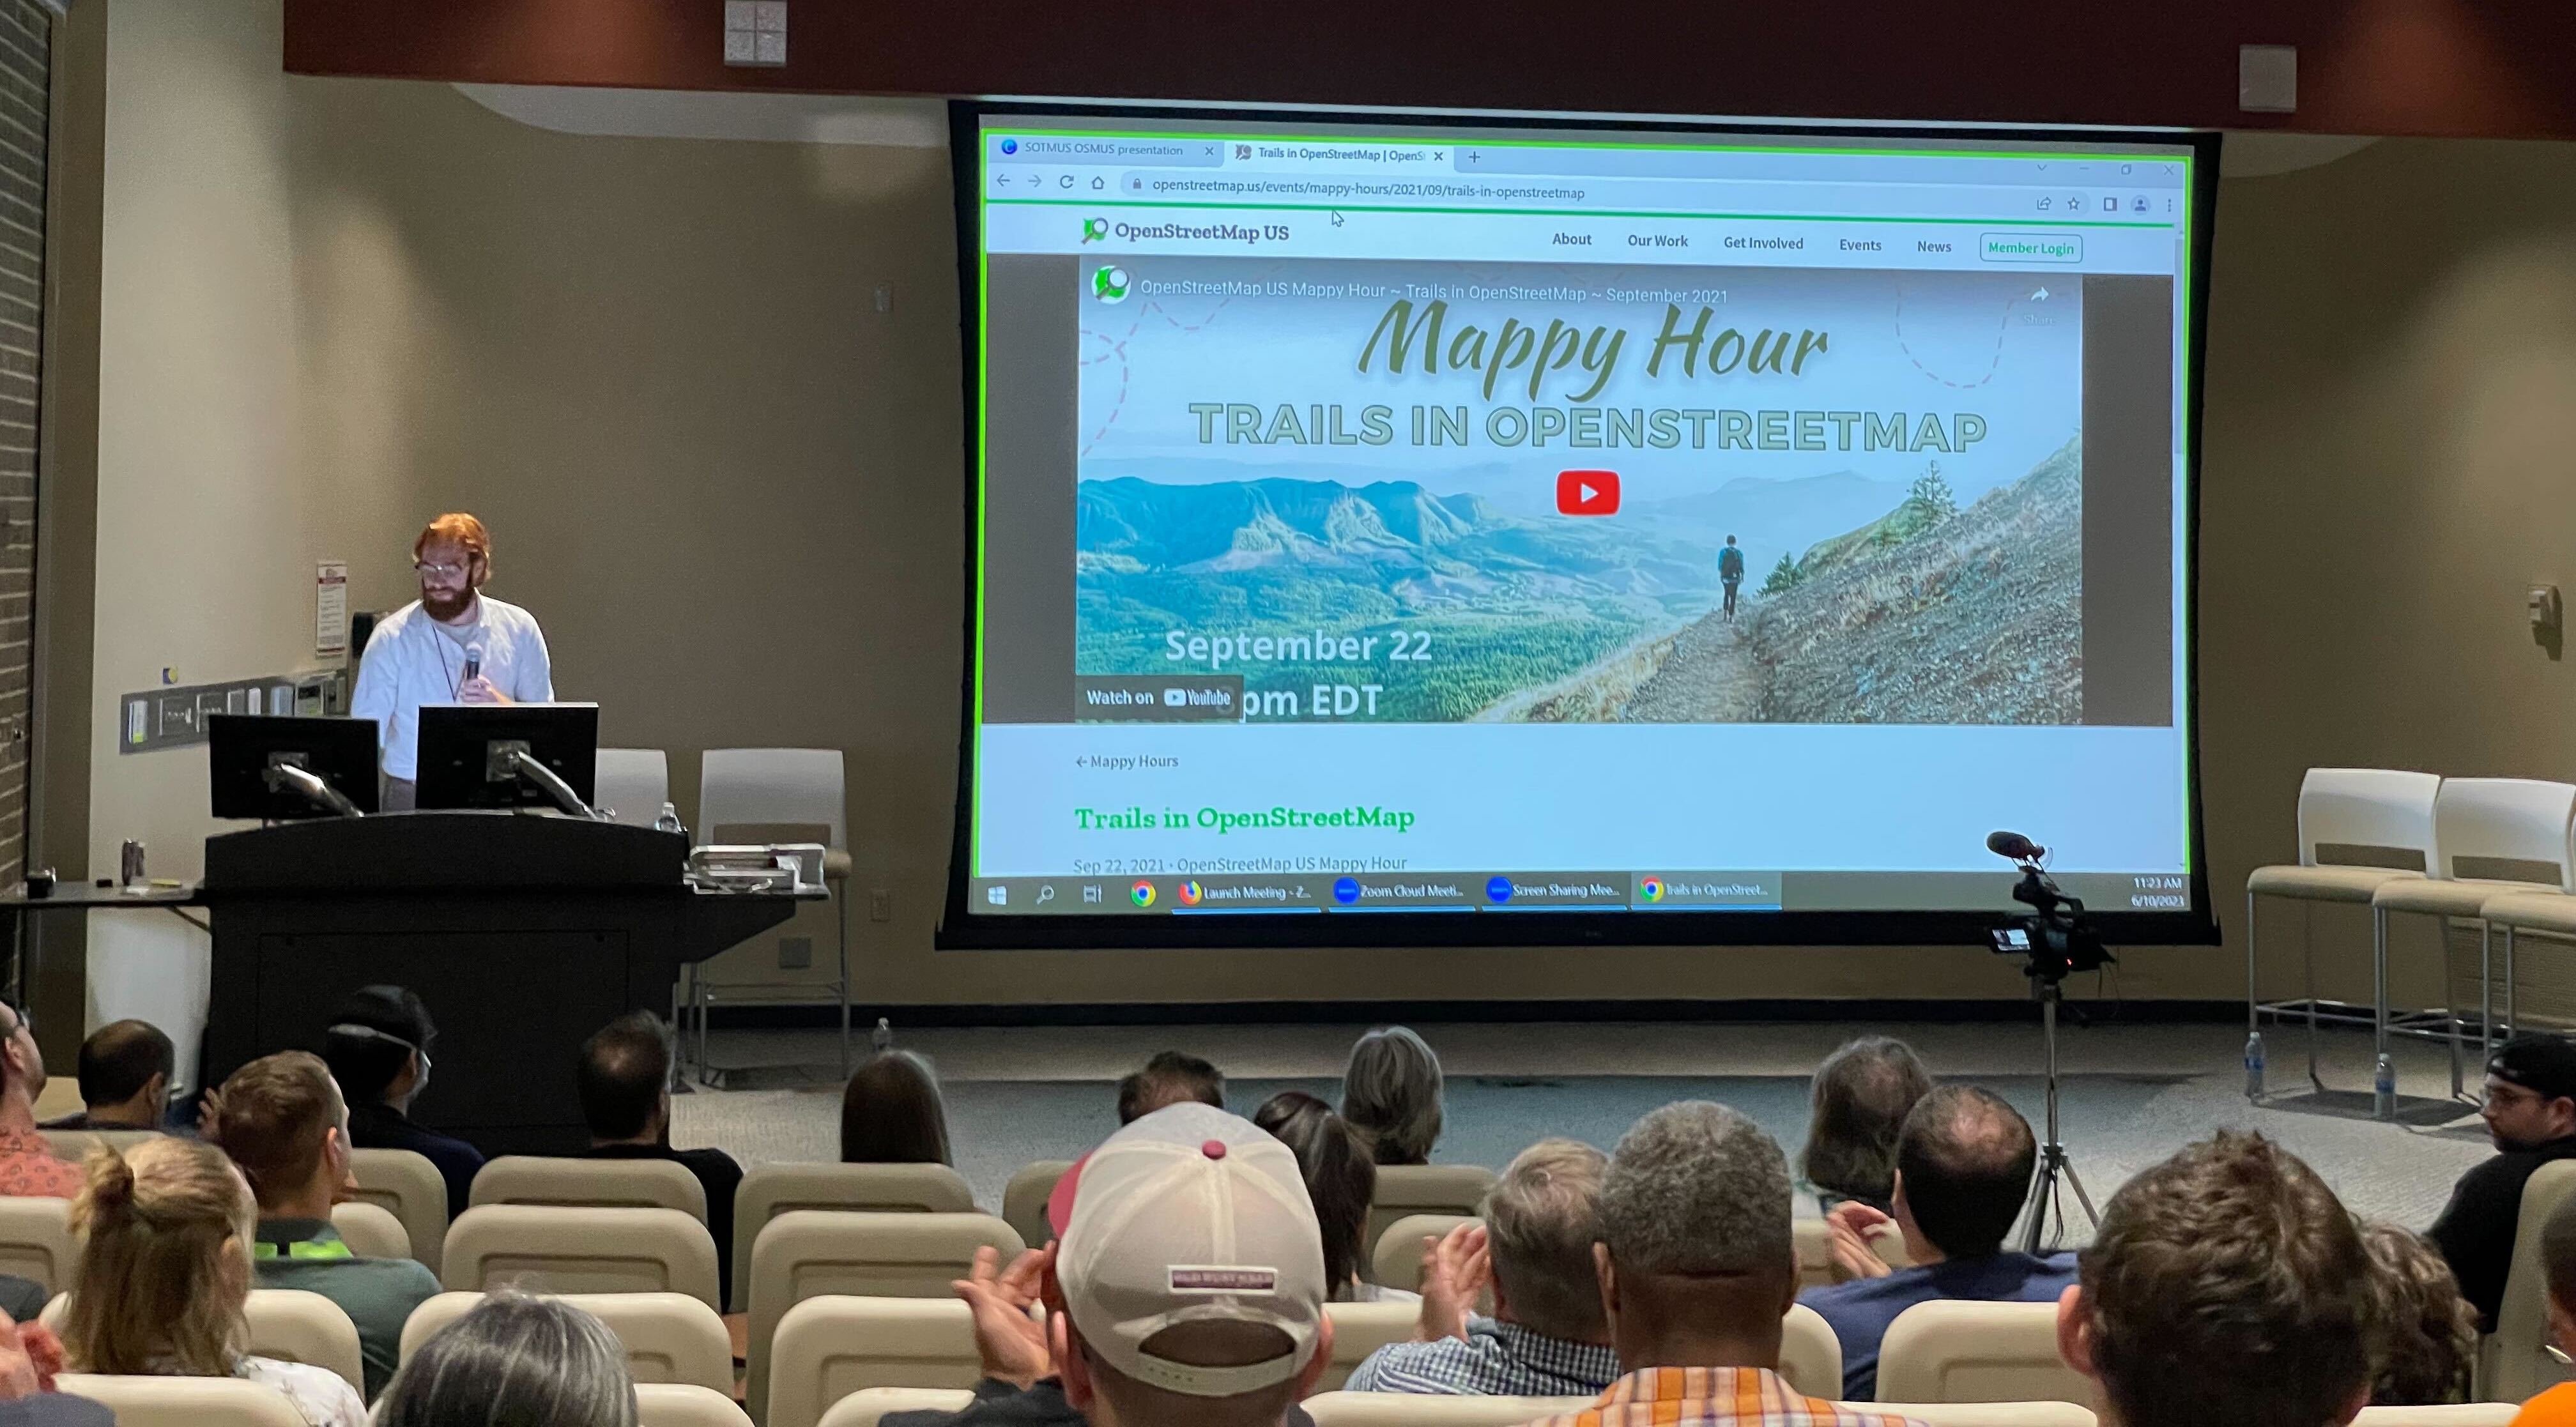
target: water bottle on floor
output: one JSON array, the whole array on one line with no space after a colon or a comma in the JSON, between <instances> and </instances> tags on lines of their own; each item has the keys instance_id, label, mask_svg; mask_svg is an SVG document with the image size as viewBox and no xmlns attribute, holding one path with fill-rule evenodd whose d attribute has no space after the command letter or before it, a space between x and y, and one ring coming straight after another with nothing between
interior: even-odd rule
<instances>
[{"instance_id":1,"label":"water bottle on floor","mask_svg":"<svg viewBox=\"0 0 2576 1427\"><path fill-rule=\"evenodd\" d=\"M883 1053L892 1049L894 1044L894 1036L888 1018L880 1017L874 1030L871 1035L872 1050L877 1053Z\"/></svg>"},{"instance_id":2,"label":"water bottle on floor","mask_svg":"<svg viewBox=\"0 0 2576 1427\"><path fill-rule=\"evenodd\" d=\"M2392 1057L2383 1051L2377 1057L2374 1081L2374 1114L2381 1119L2393 1118L2396 1093L2396 1075Z\"/></svg>"},{"instance_id":3,"label":"water bottle on floor","mask_svg":"<svg viewBox=\"0 0 2576 1427\"><path fill-rule=\"evenodd\" d=\"M2265 1090L2266 1070L2266 1050L2263 1035L2258 1031L2249 1035L2244 1051L2244 1064L2246 1075L2245 1094L2249 1100L2260 1100Z\"/></svg>"}]
</instances>

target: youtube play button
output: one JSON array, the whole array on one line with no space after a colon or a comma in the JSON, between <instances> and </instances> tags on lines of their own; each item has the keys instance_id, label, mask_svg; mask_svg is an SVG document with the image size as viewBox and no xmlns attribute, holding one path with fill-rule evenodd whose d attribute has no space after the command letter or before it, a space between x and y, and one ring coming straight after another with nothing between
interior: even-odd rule
<instances>
[{"instance_id":1,"label":"youtube play button","mask_svg":"<svg viewBox=\"0 0 2576 1427\"><path fill-rule=\"evenodd\" d=\"M1572 516L1607 516L1616 514L1620 507L1621 495L1620 478L1616 472L1605 470L1566 470L1558 473L1556 489L1556 505L1560 514Z\"/></svg>"}]
</instances>

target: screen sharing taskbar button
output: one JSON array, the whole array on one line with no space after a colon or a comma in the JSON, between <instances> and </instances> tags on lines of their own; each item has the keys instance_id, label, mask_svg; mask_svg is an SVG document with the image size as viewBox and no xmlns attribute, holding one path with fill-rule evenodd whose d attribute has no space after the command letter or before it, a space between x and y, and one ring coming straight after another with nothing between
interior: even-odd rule
<instances>
[{"instance_id":1,"label":"screen sharing taskbar button","mask_svg":"<svg viewBox=\"0 0 2576 1427\"><path fill-rule=\"evenodd\" d=\"M1243 677L1239 675L1177 674L1169 676L1115 675L1077 675L1075 682L1075 722L1142 722L1239 721L1243 715Z\"/></svg>"}]
</instances>

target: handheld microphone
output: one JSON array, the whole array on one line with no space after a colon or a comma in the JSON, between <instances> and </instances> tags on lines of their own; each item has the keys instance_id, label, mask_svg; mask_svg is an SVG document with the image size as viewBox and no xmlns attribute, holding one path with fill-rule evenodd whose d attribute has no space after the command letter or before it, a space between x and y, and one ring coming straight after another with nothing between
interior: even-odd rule
<instances>
[{"instance_id":1,"label":"handheld microphone","mask_svg":"<svg viewBox=\"0 0 2576 1427\"><path fill-rule=\"evenodd\" d=\"M2013 861L2035 861L2046 857L2047 849L2034 843L2023 835L2009 831L1999 830L1990 834L1986 842L1989 851Z\"/></svg>"},{"instance_id":2,"label":"handheld microphone","mask_svg":"<svg viewBox=\"0 0 2576 1427\"><path fill-rule=\"evenodd\" d=\"M467 646L463 671L463 679L469 681L478 678L483 659L484 651L480 643Z\"/></svg>"}]
</instances>

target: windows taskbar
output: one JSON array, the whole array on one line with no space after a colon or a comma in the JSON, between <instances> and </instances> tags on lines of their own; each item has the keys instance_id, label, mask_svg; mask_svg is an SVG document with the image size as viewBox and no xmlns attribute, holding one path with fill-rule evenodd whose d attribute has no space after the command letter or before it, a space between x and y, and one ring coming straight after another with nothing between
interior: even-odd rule
<instances>
[{"instance_id":1,"label":"windows taskbar","mask_svg":"<svg viewBox=\"0 0 2576 1427\"><path fill-rule=\"evenodd\" d=\"M2011 871L1914 873L1841 871L1735 871L1483 873L1384 871L1252 875L1092 874L971 879L967 911L980 916L1274 915L1457 912L1541 913L1575 911L1777 912L1784 910L2014 911ZM2061 874L2062 889L2100 911L2173 911L2190 907L2188 879L2179 872Z\"/></svg>"}]
</instances>

